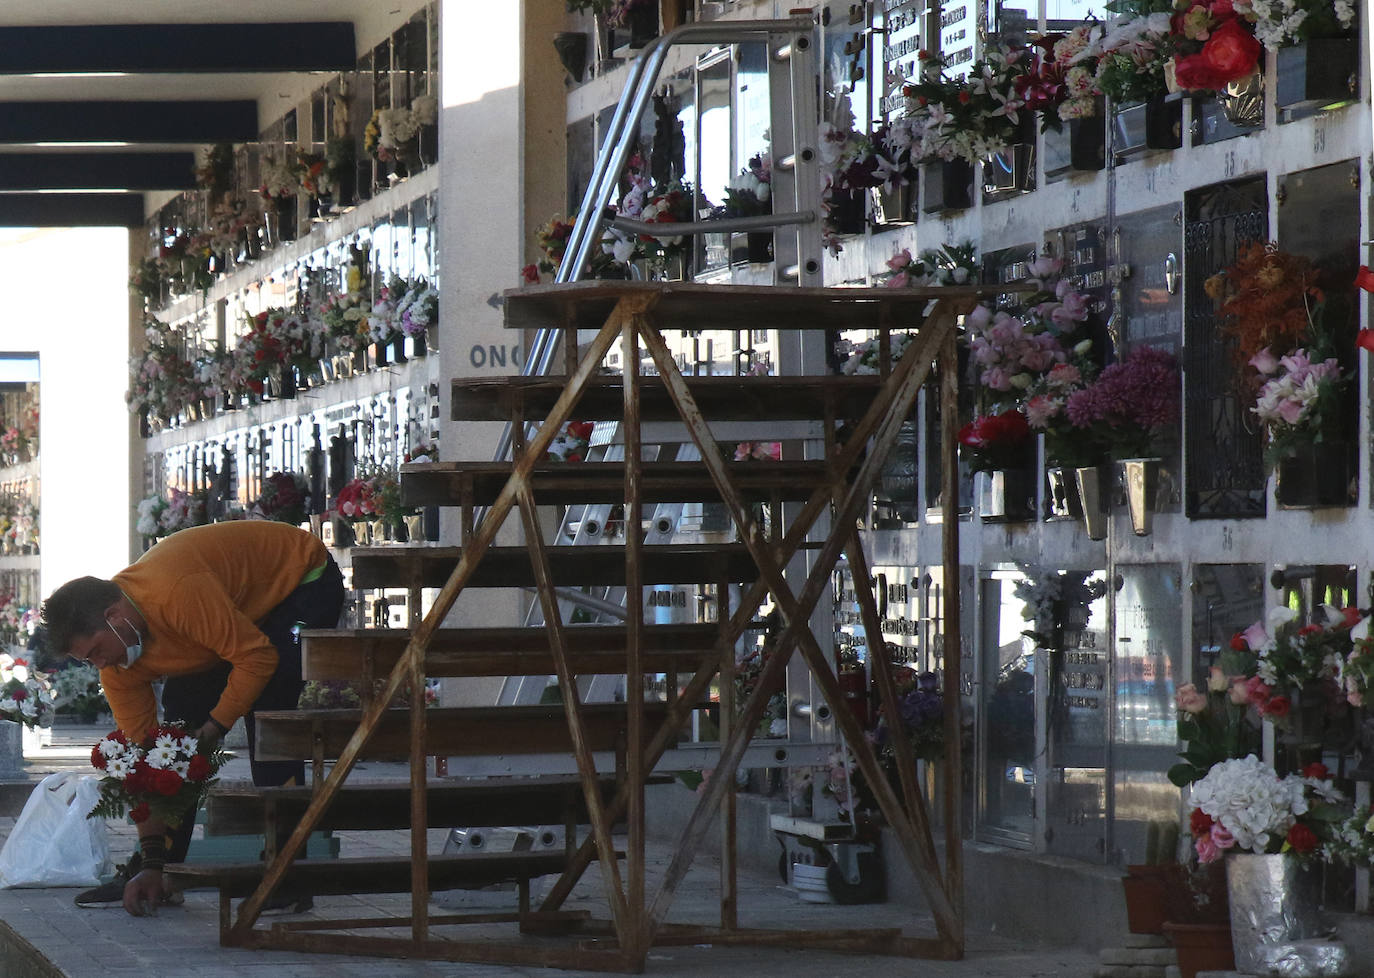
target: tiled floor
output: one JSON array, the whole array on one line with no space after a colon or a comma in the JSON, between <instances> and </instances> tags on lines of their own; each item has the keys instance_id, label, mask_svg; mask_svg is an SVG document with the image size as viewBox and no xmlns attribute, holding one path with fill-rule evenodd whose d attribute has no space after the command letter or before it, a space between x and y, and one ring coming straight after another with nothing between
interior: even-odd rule
<instances>
[{"instance_id":1,"label":"tiled floor","mask_svg":"<svg viewBox=\"0 0 1374 978\"><path fill-rule=\"evenodd\" d=\"M273 978L322 978L414 976L457 976L487 978L559 973L539 968L220 948L217 899L211 892L188 892L184 907L165 908L154 918L132 918L119 909L83 909L73 906L74 889L0 889L0 961L8 978L122 978L269 975ZM716 978L720 974L806 978L857 974L976 978L1086 978L1094 972L1094 956L1081 951L1025 949L1006 941L980 943L960 962L918 962L876 955L847 955L776 948L708 946L653 948L648 958L647 973L699 978ZM740 877L741 924L802 929L902 926L915 935L932 932L903 908L892 903L855 907L804 903L774 878ZM711 924L718 920L718 870L712 859L698 858L677 892L668 920ZM34 778L50 770L73 768L88 771L89 746L105 731L99 728L58 728L53 747L31 755L27 767ZM308 917L407 915L409 895L320 898ZM408 832L339 833L341 855L403 855L409 852ZM608 913L593 869L565 906L606 920ZM514 893L458 893L438 902L452 906L514 905ZM111 848L118 862L126 858L137 840L130 826L110 825ZM653 844L648 854L649 893L672 855L669 845ZM367 765L354 775L380 779L405 777L400 765ZM246 778L246 761L234 759L222 774L227 779ZM431 852L442 851L447 829L430 829ZM15 818L0 818L0 834L7 835ZM454 934L454 929L436 929L436 935ZM501 936L515 939L513 928Z\"/></svg>"}]
</instances>

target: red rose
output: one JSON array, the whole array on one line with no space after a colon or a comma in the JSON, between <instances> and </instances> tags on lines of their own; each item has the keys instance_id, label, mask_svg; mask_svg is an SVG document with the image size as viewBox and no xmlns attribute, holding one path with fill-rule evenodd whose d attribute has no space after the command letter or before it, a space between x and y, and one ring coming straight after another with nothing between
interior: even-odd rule
<instances>
[{"instance_id":1,"label":"red rose","mask_svg":"<svg viewBox=\"0 0 1374 978\"><path fill-rule=\"evenodd\" d=\"M130 818L136 823L141 823L147 820L151 814L149 806L146 802L140 802L131 809L130 814Z\"/></svg>"},{"instance_id":2,"label":"red rose","mask_svg":"<svg viewBox=\"0 0 1374 978\"><path fill-rule=\"evenodd\" d=\"M1321 633L1323 630L1321 626L1314 624L1309 624L1301 627L1298 632L1298 636L1306 636Z\"/></svg>"},{"instance_id":3,"label":"red rose","mask_svg":"<svg viewBox=\"0 0 1374 978\"><path fill-rule=\"evenodd\" d=\"M169 797L177 794L183 783L182 777L170 769L165 769L158 772L153 781L152 787L158 794Z\"/></svg>"},{"instance_id":4,"label":"red rose","mask_svg":"<svg viewBox=\"0 0 1374 978\"><path fill-rule=\"evenodd\" d=\"M1241 20L1232 18L1215 29L1204 44L1200 55L1210 69L1223 83L1241 79L1251 74L1255 69L1262 51L1261 44L1250 30L1246 28Z\"/></svg>"},{"instance_id":5,"label":"red rose","mask_svg":"<svg viewBox=\"0 0 1374 978\"><path fill-rule=\"evenodd\" d=\"M1190 831L1195 837L1201 837L1210 833L1214 821L1212 817L1199 808L1195 808L1191 813L1189 821Z\"/></svg>"},{"instance_id":6,"label":"red rose","mask_svg":"<svg viewBox=\"0 0 1374 978\"><path fill-rule=\"evenodd\" d=\"M204 781L211 773L209 762L204 755L197 754L190 759L187 775L187 779L193 781Z\"/></svg>"},{"instance_id":7,"label":"red rose","mask_svg":"<svg viewBox=\"0 0 1374 978\"><path fill-rule=\"evenodd\" d=\"M1330 776L1329 770L1323 763L1317 762L1306 765L1302 770L1302 776L1305 778L1310 778L1318 780L1327 780Z\"/></svg>"},{"instance_id":8,"label":"red rose","mask_svg":"<svg viewBox=\"0 0 1374 978\"><path fill-rule=\"evenodd\" d=\"M1224 87L1227 80L1220 77L1207 62L1203 53L1179 57L1175 58L1175 81L1180 88L1188 90L1212 90Z\"/></svg>"},{"instance_id":9,"label":"red rose","mask_svg":"<svg viewBox=\"0 0 1374 978\"><path fill-rule=\"evenodd\" d=\"M971 99L971 93L966 90L962 90L957 94L958 101L962 104L968 104Z\"/></svg>"},{"instance_id":10,"label":"red rose","mask_svg":"<svg viewBox=\"0 0 1374 978\"><path fill-rule=\"evenodd\" d=\"M594 428L594 422L586 421L570 421L567 425L568 433L574 437L583 440L590 438Z\"/></svg>"},{"instance_id":11,"label":"red rose","mask_svg":"<svg viewBox=\"0 0 1374 978\"><path fill-rule=\"evenodd\" d=\"M524 266L521 270L521 275L523 283L532 284L537 284L540 280L540 276L537 264L531 263Z\"/></svg>"},{"instance_id":12,"label":"red rose","mask_svg":"<svg viewBox=\"0 0 1374 978\"><path fill-rule=\"evenodd\" d=\"M1248 644L1245 640L1241 632L1236 632L1230 640L1230 648L1235 651L1244 651L1248 650Z\"/></svg>"},{"instance_id":13,"label":"red rose","mask_svg":"<svg viewBox=\"0 0 1374 978\"><path fill-rule=\"evenodd\" d=\"M107 765L107 758L101 753L99 743L92 748L91 760L92 766L101 770L105 770Z\"/></svg>"},{"instance_id":14,"label":"red rose","mask_svg":"<svg viewBox=\"0 0 1374 978\"><path fill-rule=\"evenodd\" d=\"M1272 716L1281 719L1289 714L1291 705L1289 699L1284 696L1274 696L1266 703L1259 708L1262 715Z\"/></svg>"},{"instance_id":15,"label":"red rose","mask_svg":"<svg viewBox=\"0 0 1374 978\"><path fill-rule=\"evenodd\" d=\"M1317 836L1309 827L1301 823L1295 823L1290 829L1286 838L1286 844L1298 853L1305 853L1313 851L1318 843Z\"/></svg>"}]
</instances>

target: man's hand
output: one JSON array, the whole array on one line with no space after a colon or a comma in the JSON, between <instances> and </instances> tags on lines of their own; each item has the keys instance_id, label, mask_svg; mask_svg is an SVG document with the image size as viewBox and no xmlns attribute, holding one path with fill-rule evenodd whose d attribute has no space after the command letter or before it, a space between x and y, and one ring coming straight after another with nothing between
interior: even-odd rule
<instances>
[{"instance_id":1,"label":"man's hand","mask_svg":"<svg viewBox=\"0 0 1374 978\"><path fill-rule=\"evenodd\" d=\"M169 890L169 883L165 880L161 871L153 869L143 869L126 884L123 900L124 907L129 914L136 916L156 915L157 908L163 901Z\"/></svg>"},{"instance_id":2,"label":"man's hand","mask_svg":"<svg viewBox=\"0 0 1374 978\"><path fill-rule=\"evenodd\" d=\"M222 730L219 725L212 720L208 720L194 733L198 740L209 740L213 742L220 740L224 735Z\"/></svg>"}]
</instances>

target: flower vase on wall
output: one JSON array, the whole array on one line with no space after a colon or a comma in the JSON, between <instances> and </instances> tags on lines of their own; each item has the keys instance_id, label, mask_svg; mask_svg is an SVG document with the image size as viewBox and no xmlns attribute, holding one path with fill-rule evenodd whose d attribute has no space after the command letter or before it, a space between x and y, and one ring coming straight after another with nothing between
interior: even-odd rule
<instances>
[{"instance_id":1,"label":"flower vase on wall","mask_svg":"<svg viewBox=\"0 0 1374 978\"><path fill-rule=\"evenodd\" d=\"M396 332L389 342L391 350L391 362L398 365L407 362L406 349L406 337L404 333Z\"/></svg>"},{"instance_id":2,"label":"flower vase on wall","mask_svg":"<svg viewBox=\"0 0 1374 978\"><path fill-rule=\"evenodd\" d=\"M1047 502L1050 519L1083 519L1083 510L1074 469L1060 466L1049 466L1046 471L1048 485Z\"/></svg>"},{"instance_id":3,"label":"flower vase on wall","mask_svg":"<svg viewBox=\"0 0 1374 978\"><path fill-rule=\"evenodd\" d=\"M1033 474L1030 469L995 469L975 473L975 486L978 514L984 521L995 522L1020 521L1030 519L1033 514L1035 491Z\"/></svg>"},{"instance_id":4,"label":"flower vase on wall","mask_svg":"<svg viewBox=\"0 0 1374 978\"><path fill-rule=\"evenodd\" d=\"M830 222L834 227L837 234L846 235L862 234L866 227L866 207L867 191L842 189L832 189L829 205Z\"/></svg>"},{"instance_id":5,"label":"flower vase on wall","mask_svg":"<svg viewBox=\"0 0 1374 978\"><path fill-rule=\"evenodd\" d=\"M1330 37L1312 38L1300 44L1278 47L1276 54L1276 74L1275 87L1276 105L1281 108L1297 105L1306 102L1333 103L1350 100L1357 96L1359 88L1359 48L1356 36L1351 34Z\"/></svg>"},{"instance_id":6,"label":"flower vase on wall","mask_svg":"<svg viewBox=\"0 0 1374 978\"><path fill-rule=\"evenodd\" d=\"M412 358L426 356L428 352L428 345L427 330L421 330L408 337L409 341L409 354Z\"/></svg>"},{"instance_id":7,"label":"flower vase on wall","mask_svg":"<svg viewBox=\"0 0 1374 978\"><path fill-rule=\"evenodd\" d=\"M1138 536L1149 535L1152 531L1152 520L1158 494L1160 459L1156 458L1122 460L1128 505L1134 533Z\"/></svg>"},{"instance_id":8,"label":"flower vase on wall","mask_svg":"<svg viewBox=\"0 0 1374 978\"><path fill-rule=\"evenodd\" d=\"M628 46L634 49L641 48L659 35L659 0L632 0L626 15L625 26L629 34Z\"/></svg>"},{"instance_id":9,"label":"flower vase on wall","mask_svg":"<svg viewBox=\"0 0 1374 978\"><path fill-rule=\"evenodd\" d=\"M1277 462L1275 469L1275 494L1278 505L1286 509L1310 509L1349 506L1350 458L1347 444L1342 441L1324 440L1319 442L1310 441L1298 446L1288 455Z\"/></svg>"},{"instance_id":10,"label":"flower vase on wall","mask_svg":"<svg viewBox=\"0 0 1374 978\"><path fill-rule=\"evenodd\" d=\"M1110 478L1105 465L1074 468L1074 475L1078 491L1085 531L1089 539L1094 541L1106 539L1107 534L1109 493L1110 489Z\"/></svg>"}]
</instances>

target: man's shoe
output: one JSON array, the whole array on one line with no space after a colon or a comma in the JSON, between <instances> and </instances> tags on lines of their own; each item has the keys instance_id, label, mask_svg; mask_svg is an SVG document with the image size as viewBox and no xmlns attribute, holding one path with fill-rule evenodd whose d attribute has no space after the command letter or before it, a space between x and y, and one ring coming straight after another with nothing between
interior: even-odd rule
<instances>
[{"instance_id":1,"label":"man's shoe","mask_svg":"<svg viewBox=\"0 0 1374 978\"><path fill-rule=\"evenodd\" d=\"M77 894L74 900L76 906L84 908L97 908L122 906L125 886L141 869L141 853L135 851L127 864L118 865L113 880Z\"/></svg>"}]
</instances>

